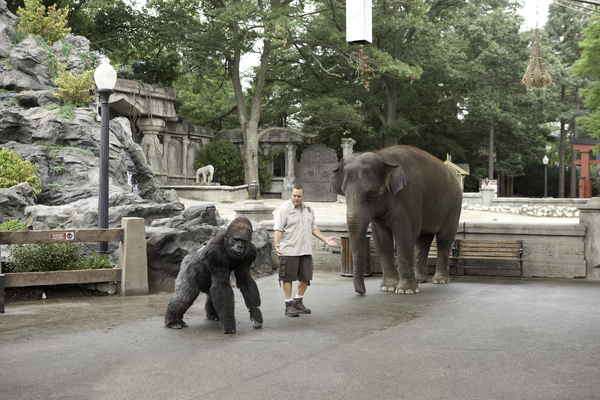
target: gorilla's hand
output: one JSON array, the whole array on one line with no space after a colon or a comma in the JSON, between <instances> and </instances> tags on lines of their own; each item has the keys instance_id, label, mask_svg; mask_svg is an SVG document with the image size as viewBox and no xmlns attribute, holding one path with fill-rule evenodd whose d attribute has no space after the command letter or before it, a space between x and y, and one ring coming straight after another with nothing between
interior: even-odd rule
<instances>
[{"instance_id":1,"label":"gorilla's hand","mask_svg":"<svg viewBox=\"0 0 600 400\"><path fill-rule=\"evenodd\" d=\"M255 307L253 307L249 309L250 317L251 321L255 322L254 323L254 328L258 329L262 328L263 320L262 314L259 308Z\"/></svg>"}]
</instances>

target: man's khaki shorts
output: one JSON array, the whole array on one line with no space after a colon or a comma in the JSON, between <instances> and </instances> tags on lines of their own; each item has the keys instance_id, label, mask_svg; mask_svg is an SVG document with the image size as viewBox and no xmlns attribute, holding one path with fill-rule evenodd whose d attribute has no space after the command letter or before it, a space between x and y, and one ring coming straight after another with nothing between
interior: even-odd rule
<instances>
[{"instance_id":1,"label":"man's khaki shorts","mask_svg":"<svg viewBox=\"0 0 600 400\"><path fill-rule=\"evenodd\" d=\"M279 280L284 282L299 281L308 281L312 280L313 272L312 255L304 255L302 256L279 256Z\"/></svg>"}]
</instances>

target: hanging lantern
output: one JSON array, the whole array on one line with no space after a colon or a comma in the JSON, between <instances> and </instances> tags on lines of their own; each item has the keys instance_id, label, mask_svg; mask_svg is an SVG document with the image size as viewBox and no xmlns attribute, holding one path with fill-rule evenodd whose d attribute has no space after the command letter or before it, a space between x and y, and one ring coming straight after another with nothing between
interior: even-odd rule
<instances>
[{"instance_id":1,"label":"hanging lantern","mask_svg":"<svg viewBox=\"0 0 600 400\"><path fill-rule=\"evenodd\" d=\"M346 0L346 41L350 44L368 44L372 43L372 0Z\"/></svg>"},{"instance_id":2,"label":"hanging lantern","mask_svg":"<svg viewBox=\"0 0 600 400\"><path fill-rule=\"evenodd\" d=\"M538 28L535 28L535 36L532 48L532 52L529 63L524 76L521 82L523 84L529 88L543 88L549 85L553 81L546 69L543 58Z\"/></svg>"}]
</instances>

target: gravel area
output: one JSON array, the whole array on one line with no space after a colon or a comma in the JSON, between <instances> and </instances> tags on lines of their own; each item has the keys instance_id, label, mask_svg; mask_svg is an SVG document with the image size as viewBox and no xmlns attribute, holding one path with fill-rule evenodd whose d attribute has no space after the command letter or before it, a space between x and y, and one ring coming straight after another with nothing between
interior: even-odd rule
<instances>
[{"instance_id":1,"label":"gravel area","mask_svg":"<svg viewBox=\"0 0 600 400\"><path fill-rule=\"evenodd\" d=\"M579 218L567 218L537 217L526 215L488 211L483 211L467 210L463 209L461 213L461 221L500 222L516 222L539 223L560 223L571 224L579 222ZM341 201L339 202L307 202L315 211L317 221L346 221L346 204ZM240 201L233 203L214 203L221 217L231 219L235 218L236 214L235 209L243 207L245 201ZM263 199L264 204L274 207L278 207L287 200L277 199ZM181 198L180 201L187 207L194 205L206 203L204 202Z\"/></svg>"}]
</instances>

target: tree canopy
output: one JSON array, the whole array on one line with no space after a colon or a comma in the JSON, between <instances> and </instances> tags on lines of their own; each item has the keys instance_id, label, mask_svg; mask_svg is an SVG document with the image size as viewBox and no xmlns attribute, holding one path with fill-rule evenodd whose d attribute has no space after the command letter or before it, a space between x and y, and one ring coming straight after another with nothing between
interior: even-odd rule
<instances>
[{"instance_id":1,"label":"tree canopy","mask_svg":"<svg viewBox=\"0 0 600 400\"><path fill-rule=\"evenodd\" d=\"M599 89L589 82L598 78L600 30L595 22L587 25L586 16L557 5L551 5L548 22L541 32L544 56L554 83L542 91L528 89L519 83L527 66L534 34L533 30L522 30L523 18L516 13L521 5L517 0L373 0L373 44L350 46L346 40L345 0L165 0L149 0L142 6L121 0L60 0L59 6L69 6L69 24L74 33L88 36L94 50L106 52L113 62L121 67L120 76L177 88L181 101L178 111L181 117L216 130L242 129L246 145L243 156L246 182L258 178L258 142L261 130L271 127L289 127L316 135L313 140L339 150L342 137L353 137L357 152L397 144L408 144L420 147L443 159L450 153L454 162L469 163L472 174L467 181L467 190L477 188L476 177L521 176L550 150L546 137L551 131L560 130L557 162L563 171L572 156L566 154L566 138L578 135L577 118L582 118L582 128L594 135L600 130ZM17 7L20 0L13 0L8 6ZM577 44L583 38L583 54Z\"/></svg>"}]
</instances>

